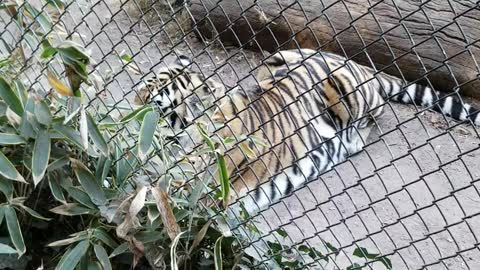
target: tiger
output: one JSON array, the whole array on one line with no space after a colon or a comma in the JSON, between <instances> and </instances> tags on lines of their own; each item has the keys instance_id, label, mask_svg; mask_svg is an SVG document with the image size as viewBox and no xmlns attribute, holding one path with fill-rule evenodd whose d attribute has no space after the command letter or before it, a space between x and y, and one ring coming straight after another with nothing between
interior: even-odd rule
<instances>
[{"instance_id":1,"label":"tiger","mask_svg":"<svg viewBox=\"0 0 480 270\"><path fill-rule=\"evenodd\" d=\"M164 118L174 130L181 131L205 115L207 111L212 112L208 117L221 125L212 132L222 138L233 137L238 141L232 146L223 148L227 171L235 194L229 200L232 204L239 203L251 214L263 209L328 171L334 166L362 150L378 116L382 115L386 100L430 108L460 121L471 121L476 127L480 125L479 110L466 103L457 95L446 95L420 84L413 83L407 84L401 79L359 64L336 54L308 49L281 50L268 57L258 69L256 79L259 84L249 90L238 86L227 91L224 84L191 69L193 61L182 54L174 63L164 68L136 88L135 104L155 103ZM249 136L261 139L264 143L257 145ZM254 156L245 154L246 147L254 152ZM200 140L190 139L192 144L198 144Z\"/></svg>"}]
</instances>

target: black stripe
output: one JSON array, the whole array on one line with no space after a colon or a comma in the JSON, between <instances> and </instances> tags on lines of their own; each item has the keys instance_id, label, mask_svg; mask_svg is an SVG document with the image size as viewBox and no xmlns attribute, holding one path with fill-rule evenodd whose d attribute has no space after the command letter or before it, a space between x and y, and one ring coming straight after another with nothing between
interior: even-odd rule
<instances>
[{"instance_id":1,"label":"black stripe","mask_svg":"<svg viewBox=\"0 0 480 270\"><path fill-rule=\"evenodd\" d=\"M460 116L463 110L463 106L460 100L457 96L452 96L451 116L451 117L455 119L460 120Z\"/></svg>"},{"instance_id":2,"label":"black stripe","mask_svg":"<svg viewBox=\"0 0 480 270\"><path fill-rule=\"evenodd\" d=\"M378 79L377 79L379 83L379 87L380 95L386 99L396 100L393 98L391 98L393 90L393 86L391 81L389 79L385 78L383 80L380 78Z\"/></svg>"},{"instance_id":3,"label":"black stripe","mask_svg":"<svg viewBox=\"0 0 480 270\"><path fill-rule=\"evenodd\" d=\"M178 120L179 120L179 116L178 116L177 112L173 111L170 116L170 124L172 128L176 128L175 126Z\"/></svg>"},{"instance_id":4,"label":"black stripe","mask_svg":"<svg viewBox=\"0 0 480 270\"><path fill-rule=\"evenodd\" d=\"M292 166L293 172L295 175L300 175L300 171L298 166L297 164L293 164Z\"/></svg>"},{"instance_id":5,"label":"black stripe","mask_svg":"<svg viewBox=\"0 0 480 270\"><path fill-rule=\"evenodd\" d=\"M423 101L423 99L426 93L426 91L429 91L425 86L417 84L416 87L415 91L415 95L414 99L415 105L421 106Z\"/></svg>"},{"instance_id":6,"label":"black stripe","mask_svg":"<svg viewBox=\"0 0 480 270\"><path fill-rule=\"evenodd\" d=\"M311 126L314 124L310 123L309 124L306 128L307 128L307 132L310 142L311 146L315 147L319 142L318 141L316 137L316 133L315 132L314 127Z\"/></svg>"},{"instance_id":7,"label":"black stripe","mask_svg":"<svg viewBox=\"0 0 480 270\"><path fill-rule=\"evenodd\" d=\"M361 116L360 113L360 104L358 103L357 96L363 96L359 93L360 89L361 88L355 88L352 81L351 81L343 74L340 75L344 78L341 81L344 88L345 88L344 82L348 82L349 84L349 89L343 89L344 92L346 92L344 97L343 100L347 100L349 104L350 105L346 107L347 112L348 112L350 117L347 120L347 122L345 126L351 123L353 116L354 115L355 115L355 119L359 118ZM346 105L341 104L344 106Z\"/></svg>"},{"instance_id":8,"label":"black stripe","mask_svg":"<svg viewBox=\"0 0 480 270\"><path fill-rule=\"evenodd\" d=\"M475 123L480 120L479 117L480 119L480 110L477 109L479 108L470 107L468 112L469 116L470 119Z\"/></svg>"},{"instance_id":9,"label":"black stripe","mask_svg":"<svg viewBox=\"0 0 480 270\"><path fill-rule=\"evenodd\" d=\"M247 115L247 123L246 123L240 118L241 121L243 125L246 125L244 126L250 130L247 130L248 134L246 135L248 135L255 130L255 123L252 115L251 108L248 110L244 111Z\"/></svg>"},{"instance_id":10,"label":"black stripe","mask_svg":"<svg viewBox=\"0 0 480 270\"><path fill-rule=\"evenodd\" d=\"M184 78L184 76L181 76L177 77L176 81L181 85L182 89L186 89L187 87L187 85L183 82L182 78Z\"/></svg>"},{"instance_id":11,"label":"black stripe","mask_svg":"<svg viewBox=\"0 0 480 270\"><path fill-rule=\"evenodd\" d=\"M177 98L174 97L173 101L172 102L172 103L173 106L171 107L176 108L179 104L179 103L177 99Z\"/></svg>"},{"instance_id":12,"label":"black stripe","mask_svg":"<svg viewBox=\"0 0 480 270\"><path fill-rule=\"evenodd\" d=\"M315 166L312 166L310 172L309 176L308 177L309 180L313 179L316 174Z\"/></svg>"},{"instance_id":13,"label":"black stripe","mask_svg":"<svg viewBox=\"0 0 480 270\"><path fill-rule=\"evenodd\" d=\"M260 192L264 192L262 188L259 188L255 190L255 195L254 193L255 197L254 195L255 199L255 202L258 202L260 199L260 194L261 196Z\"/></svg>"},{"instance_id":14,"label":"black stripe","mask_svg":"<svg viewBox=\"0 0 480 270\"><path fill-rule=\"evenodd\" d=\"M277 187L275 183L275 181L271 180L270 183L270 189L271 187L270 194L271 192L270 196L270 200L273 201L274 201L277 193Z\"/></svg>"},{"instance_id":15,"label":"black stripe","mask_svg":"<svg viewBox=\"0 0 480 270\"><path fill-rule=\"evenodd\" d=\"M400 89L401 89L399 93L396 97L396 101L403 103L403 99L407 94L408 96L407 91L408 87L400 87ZM409 102L404 102L407 103Z\"/></svg>"},{"instance_id":16,"label":"black stripe","mask_svg":"<svg viewBox=\"0 0 480 270\"><path fill-rule=\"evenodd\" d=\"M444 96L443 98L439 98L437 103L434 107L433 109L441 113L443 113L443 108L445 104L446 100L446 99Z\"/></svg>"},{"instance_id":17,"label":"black stripe","mask_svg":"<svg viewBox=\"0 0 480 270\"><path fill-rule=\"evenodd\" d=\"M287 176L286 182L287 180L287 185L285 190L284 195L287 195L293 192L294 188L293 184L291 182L290 178Z\"/></svg>"},{"instance_id":18,"label":"black stripe","mask_svg":"<svg viewBox=\"0 0 480 270\"><path fill-rule=\"evenodd\" d=\"M162 71L164 72L159 72L158 75L159 78L160 76L161 75L165 75L169 77L171 76L171 72L167 71Z\"/></svg>"},{"instance_id":19,"label":"black stripe","mask_svg":"<svg viewBox=\"0 0 480 270\"><path fill-rule=\"evenodd\" d=\"M331 71L327 64L325 63L324 58L325 57L319 56L318 57L314 57L310 58L312 61L316 63L320 66L322 70L324 70L327 74L331 72ZM328 56L324 56L327 58L328 58Z\"/></svg>"},{"instance_id":20,"label":"black stripe","mask_svg":"<svg viewBox=\"0 0 480 270\"><path fill-rule=\"evenodd\" d=\"M286 62L282 56L277 53L270 57L266 59L265 63L268 65L275 66L280 66L286 64Z\"/></svg>"},{"instance_id":21,"label":"black stripe","mask_svg":"<svg viewBox=\"0 0 480 270\"><path fill-rule=\"evenodd\" d=\"M263 102L263 98L260 98L251 104L254 111L259 119L260 125L264 124L265 122L266 110L264 110L265 106L266 106Z\"/></svg>"}]
</instances>

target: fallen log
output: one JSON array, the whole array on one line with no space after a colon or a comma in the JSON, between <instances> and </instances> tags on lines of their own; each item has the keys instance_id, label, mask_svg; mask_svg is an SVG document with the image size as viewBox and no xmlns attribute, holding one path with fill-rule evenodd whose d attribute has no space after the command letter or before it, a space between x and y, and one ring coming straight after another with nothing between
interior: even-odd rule
<instances>
[{"instance_id":1,"label":"fallen log","mask_svg":"<svg viewBox=\"0 0 480 270\"><path fill-rule=\"evenodd\" d=\"M364 0L323 1L313 0L265 0L261 1L245 0L230 0L216 1L192 0L189 8L194 20L197 34L206 39L220 38L223 43L256 50L274 51L280 48L317 48L350 57L357 62L371 66L373 62L378 70L385 68L386 72L396 76L401 76L412 82L426 77L436 89L449 92L460 88L461 94L480 99L480 68L475 59L480 60L480 6L475 0L439 0L433 1L401 0L370 1Z\"/></svg>"}]
</instances>

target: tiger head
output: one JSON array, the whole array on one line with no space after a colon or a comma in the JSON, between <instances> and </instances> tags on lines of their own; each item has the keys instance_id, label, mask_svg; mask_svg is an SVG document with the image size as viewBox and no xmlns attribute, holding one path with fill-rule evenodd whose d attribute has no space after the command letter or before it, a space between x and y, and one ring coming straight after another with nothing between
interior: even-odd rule
<instances>
[{"instance_id":1,"label":"tiger head","mask_svg":"<svg viewBox=\"0 0 480 270\"><path fill-rule=\"evenodd\" d=\"M161 68L157 74L146 80L139 85L136 90L136 95L134 99L135 104L140 105L152 103L157 105L161 115L174 130L182 129L189 125L192 121L201 115L213 105L213 102L226 94L224 84L218 82L211 78L206 79L202 74L191 69L193 62L186 56L180 55L174 63L166 67Z\"/></svg>"}]
</instances>

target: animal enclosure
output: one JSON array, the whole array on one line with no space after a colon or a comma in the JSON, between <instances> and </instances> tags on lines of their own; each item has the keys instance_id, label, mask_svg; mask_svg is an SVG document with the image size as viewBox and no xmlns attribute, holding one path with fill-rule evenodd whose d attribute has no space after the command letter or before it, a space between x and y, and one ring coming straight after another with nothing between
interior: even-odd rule
<instances>
[{"instance_id":1,"label":"animal enclosure","mask_svg":"<svg viewBox=\"0 0 480 270\"><path fill-rule=\"evenodd\" d=\"M257 71L271 54L284 49L306 48L335 53L380 72L385 72L403 79L428 86L447 96L458 97L466 103L480 107L480 68L476 61L480 56L480 4L474 1L433 0L419 1L380 0L355 2L342 0L315 1L289 0L244 1L236 0L215 1L195 0L121 0L38 1L31 2L37 12L31 12L31 31L23 31L16 22L18 18L7 5L0 10L0 63L21 46L26 58L19 68L20 72L16 77L32 87L28 90L46 94L54 91L45 69L32 64L44 51L42 39L32 33L37 28L84 46L90 58L89 75L95 76L97 83L82 84L87 109L97 113L98 122L125 117L125 111L138 109L134 101L143 82L184 55L193 59L192 69L223 85L227 93L236 89L253 89L258 86ZM457 121L428 107L399 104L387 99L383 107L384 113L374 120L374 127L363 150L306 183L288 195L251 216L244 216L228 229L243 237L242 248L249 256L252 269L405 269L480 269L480 141L479 128L471 120ZM182 174L182 162L173 156L168 168L160 168L158 158L161 149L155 144L153 151L144 158L133 153L140 140L127 141L123 139L124 133L136 134L138 127L124 126L120 135L105 128L104 135L111 142L126 141L126 150L114 158L112 165L131 155L141 161L128 175L152 186L162 185L171 193L195 190L200 172ZM180 133L164 123L157 131L174 137ZM206 197L218 202L217 189L211 183ZM218 204L208 214L213 218L222 214L223 208ZM67 76L58 66L52 66L60 76ZM16 10L28 9L27 4L20 4ZM168 181L164 180L173 171L177 174ZM205 202L200 200L201 207L207 207Z\"/></svg>"}]
</instances>

